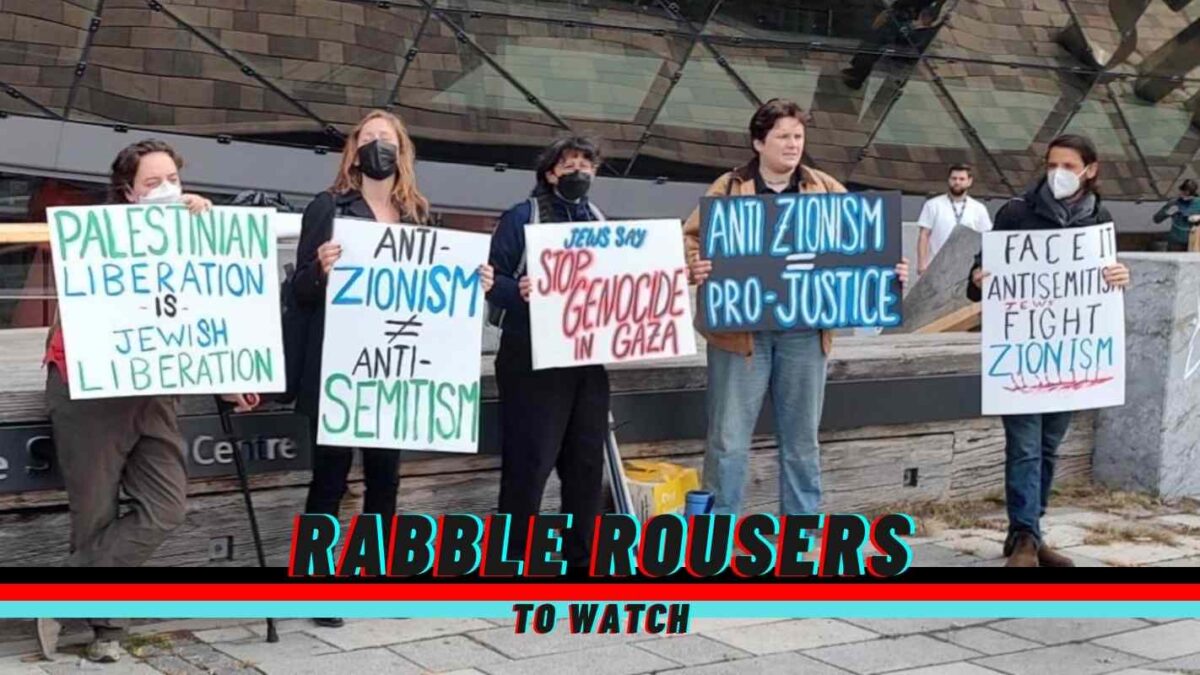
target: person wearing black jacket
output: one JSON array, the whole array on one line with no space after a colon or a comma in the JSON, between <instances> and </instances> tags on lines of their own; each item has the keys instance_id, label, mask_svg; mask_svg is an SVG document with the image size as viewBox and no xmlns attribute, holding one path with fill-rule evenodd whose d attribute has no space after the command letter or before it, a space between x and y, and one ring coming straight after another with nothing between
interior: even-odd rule
<instances>
[{"instance_id":1,"label":"person wearing black jacket","mask_svg":"<svg viewBox=\"0 0 1200 675\"><path fill-rule=\"evenodd\" d=\"M1003 552L1011 567L1074 567L1072 559L1053 550L1043 542L1039 522L1048 505L1059 446L1069 428L1072 412L1003 415L1006 441L1005 489L1009 528ZM1041 230L1091 226L1113 222L1111 216L1101 204L1095 185L1099 165L1095 146L1086 136L1064 135L1051 141L1046 158L1046 175L1026 193L1009 201L996 215L994 230ZM988 275L982 268L981 254L976 256L967 285L967 298L976 302L981 300L983 283ZM1104 280L1112 286L1125 287L1130 282L1129 269L1118 262L1103 269Z\"/></svg>"},{"instance_id":2,"label":"person wearing black jacket","mask_svg":"<svg viewBox=\"0 0 1200 675\"><path fill-rule=\"evenodd\" d=\"M317 195L304 212L291 289L298 308L307 315L303 323L306 338L291 344L303 343L296 409L307 416L314 441L317 435L325 313L326 279L342 251L333 237L334 218L356 218L380 222L433 225L429 202L417 189L415 174L415 147L399 117L384 111L373 111L362 119L347 138L337 178L330 189ZM313 445L312 476L304 513L338 515L353 457L353 448ZM385 523L390 523L397 509L400 450L363 448L361 452L365 492L362 513L382 515ZM491 267L485 264L480 271L483 291L490 290L492 279ZM317 619L318 624L333 627L341 625L341 619Z\"/></svg>"},{"instance_id":3,"label":"person wearing black jacket","mask_svg":"<svg viewBox=\"0 0 1200 675\"><path fill-rule=\"evenodd\" d=\"M600 162L600 153L594 141L573 136L557 141L542 154L537 166L537 184L530 199L520 202L501 215L492 239L490 261L495 270L495 283L487 299L503 312L501 344L494 365L500 397L502 434L502 470L498 512L512 515L509 543L509 559L523 559L530 516L538 513L550 471L556 469L561 483L562 512L572 516L572 525L564 535L564 558L571 567L587 565L595 519L601 510L604 443L608 432L609 384L605 368L595 365L533 371L528 302L531 287L526 269L525 225L538 222L595 221L603 218L586 195Z\"/></svg>"}]
</instances>

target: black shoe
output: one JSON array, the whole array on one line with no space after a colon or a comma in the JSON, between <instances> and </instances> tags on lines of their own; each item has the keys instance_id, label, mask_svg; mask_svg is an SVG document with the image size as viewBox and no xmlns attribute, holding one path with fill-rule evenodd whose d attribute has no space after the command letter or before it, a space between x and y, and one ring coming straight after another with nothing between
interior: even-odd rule
<instances>
[{"instance_id":1,"label":"black shoe","mask_svg":"<svg viewBox=\"0 0 1200 675\"><path fill-rule=\"evenodd\" d=\"M339 618L314 618L313 621L317 626L329 628L338 628L343 627L345 623L343 619Z\"/></svg>"}]
</instances>

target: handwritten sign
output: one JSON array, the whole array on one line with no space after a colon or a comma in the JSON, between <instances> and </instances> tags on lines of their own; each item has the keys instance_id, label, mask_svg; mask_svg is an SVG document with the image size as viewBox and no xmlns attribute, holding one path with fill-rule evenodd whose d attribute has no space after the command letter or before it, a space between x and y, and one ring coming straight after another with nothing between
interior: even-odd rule
<instances>
[{"instance_id":1,"label":"handwritten sign","mask_svg":"<svg viewBox=\"0 0 1200 675\"><path fill-rule=\"evenodd\" d=\"M73 399L172 394L205 394L284 391L286 383L281 334L278 267L272 208L218 207L194 216L183 205L55 207L48 210L53 262L67 361L69 389Z\"/></svg>"},{"instance_id":2,"label":"handwritten sign","mask_svg":"<svg viewBox=\"0 0 1200 675\"><path fill-rule=\"evenodd\" d=\"M333 236L343 249L328 278L319 411L318 442L325 445L465 452L477 451L481 405L480 362L484 297L477 268L488 259L489 237L480 234L337 218Z\"/></svg>"},{"instance_id":3,"label":"handwritten sign","mask_svg":"<svg viewBox=\"0 0 1200 675\"><path fill-rule=\"evenodd\" d=\"M707 331L731 331L789 330L796 328L893 327L901 324L901 290L894 268L901 260L900 195L896 193L786 194L704 198L701 203L701 257L713 261L712 273L697 295Z\"/></svg>"},{"instance_id":4,"label":"handwritten sign","mask_svg":"<svg viewBox=\"0 0 1200 675\"><path fill-rule=\"evenodd\" d=\"M529 277L533 285L530 302L533 369L668 358L696 353L680 220L647 220L527 225L525 229Z\"/></svg>"},{"instance_id":5,"label":"handwritten sign","mask_svg":"<svg viewBox=\"0 0 1200 675\"><path fill-rule=\"evenodd\" d=\"M982 413L991 415L1065 411L1123 405L1125 393L1125 354L1123 293L1104 282L1103 268L1116 262L1115 226L1109 225L1046 231L1003 231L983 234L983 268L990 273L982 285Z\"/></svg>"}]
</instances>

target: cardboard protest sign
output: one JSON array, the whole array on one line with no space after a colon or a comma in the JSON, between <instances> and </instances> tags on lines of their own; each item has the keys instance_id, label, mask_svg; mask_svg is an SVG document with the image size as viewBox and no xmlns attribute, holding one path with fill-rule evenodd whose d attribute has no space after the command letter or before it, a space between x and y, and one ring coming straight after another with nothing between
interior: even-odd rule
<instances>
[{"instance_id":1,"label":"cardboard protest sign","mask_svg":"<svg viewBox=\"0 0 1200 675\"><path fill-rule=\"evenodd\" d=\"M338 218L334 225L334 240L342 246L342 255L331 270L327 283L318 432L318 442L325 445L466 452L477 451L481 405L480 367L484 295L477 268L487 260L490 237L481 234Z\"/></svg>"},{"instance_id":2,"label":"cardboard protest sign","mask_svg":"<svg viewBox=\"0 0 1200 675\"><path fill-rule=\"evenodd\" d=\"M680 220L646 220L526 225L525 231L528 274L533 285L530 300L530 319L534 369L667 358L696 353Z\"/></svg>"},{"instance_id":3,"label":"cardboard protest sign","mask_svg":"<svg viewBox=\"0 0 1200 675\"><path fill-rule=\"evenodd\" d=\"M893 268L901 261L901 217L899 193L859 193L817 194L792 193L704 198L701 202L701 258L712 261L712 274L696 295L707 331L735 331L788 330L796 328L894 327L901 324L901 288Z\"/></svg>"},{"instance_id":4,"label":"cardboard protest sign","mask_svg":"<svg viewBox=\"0 0 1200 675\"><path fill-rule=\"evenodd\" d=\"M1116 262L1115 227L1111 224L1091 227L1040 231L1006 231L983 233L983 269L989 273L982 284L982 413L992 415L1065 411L1123 405L1125 396L1124 293L1104 282L1103 268Z\"/></svg>"},{"instance_id":5,"label":"cardboard protest sign","mask_svg":"<svg viewBox=\"0 0 1200 675\"><path fill-rule=\"evenodd\" d=\"M47 210L53 261L67 363L69 389L73 399L170 394L266 393L283 391L287 386L280 325L279 280L272 208L217 207L195 216L182 205L59 207Z\"/></svg>"}]
</instances>

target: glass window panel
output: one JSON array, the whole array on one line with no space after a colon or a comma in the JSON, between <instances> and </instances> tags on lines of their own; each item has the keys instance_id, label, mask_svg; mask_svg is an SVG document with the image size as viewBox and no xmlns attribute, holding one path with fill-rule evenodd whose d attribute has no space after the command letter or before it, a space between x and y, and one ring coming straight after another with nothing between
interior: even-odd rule
<instances>
[{"instance_id":1,"label":"glass window panel","mask_svg":"<svg viewBox=\"0 0 1200 675\"><path fill-rule=\"evenodd\" d=\"M685 30L656 0L434 0L435 7L459 11L468 11L482 15L495 15L563 22L571 22L648 30L680 31ZM687 19L694 22L703 21L712 0L675 0L680 12Z\"/></svg>"},{"instance_id":2,"label":"glass window panel","mask_svg":"<svg viewBox=\"0 0 1200 675\"><path fill-rule=\"evenodd\" d=\"M892 4L860 0L725 0L705 28L707 34L756 40L803 42L819 40L824 44L852 48L878 49L889 48L911 51L928 38L939 21L946 5L945 0L898 0Z\"/></svg>"},{"instance_id":3,"label":"glass window panel","mask_svg":"<svg viewBox=\"0 0 1200 675\"><path fill-rule=\"evenodd\" d=\"M86 118L186 133L220 134L267 139L298 134L320 134L322 126L294 104L242 70L236 61L217 51L166 13L149 10L145 3L133 0L112 0L104 5L104 21L96 32L89 57L90 65L76 95L75 108ZM272 35L264 31L277 29L282 19L297 19L288 24L299 30L307 18L219 9L217 0L200 0L200 4L179 12L179 18L186 23L203 21L208 27L196 28L215 39L211 26L231 26L218 42L228 49L252 51L232 36L235 26L242 26L244 39L269 45Z\"/></svg>"},{"instance_id":4,"label":"glass window panel","mask_svg":"<svg viewBox=\"0 0 1200 675\"><path fill-rule=\"evenodd\" d=\"M88 33L87 29L95 13L95 3L63 0L5 0L0 16L0 81L15 87L31 100L60 114L66 105L70 90L76 79L75 69L81 58ZM6 101L0 104L0 109L29 114L44 114L26 103L12 99L5 95Z\"/></svg>"},{"instance_id":5,"label":"glass window panel","mask_svg":"<svg viewBox=\"0 0 1200 675\"><path fill-rule=\"evenodd\" d=\"M1134 198L1153 194L1153 188L1144 166L1139 158L1129 135L1125 130L1117 107L1109 97L1107 85L1101 84L1092 90L1064 131L1089 137L1097 147L1102 165L1100 173L1099 186L1102 194L1110 198Z\"/></svg>"},{"instance_id":6,"label":"glass window panel","mask_svg":"<svg viewBox=\"0 0 1200 675\"><path fill-rule=\"evenodd\" d=\"M930 59L929 65L940 77L945 89L983 145L1012 185L1018 189L1035 179L1041 171L1045 146L1065 125L1075 106L1084 96L1079 77L1043 68L1023 68L967 62L946 62Z\"/></svg>"},{"instance_id":7,"label":"glass window panel","mask_svg":"<svg viewBox=\"0 0 1200 675\"><path fill-rule=\"evenodd\" d=\"M1133 29L1126 39L1124 48L1113 66L1120 66L1119 71L1150 75L1200 77L1200 47L1196 41L1200 34L1200 4L1191 1L1176 11L1172 6L1181 4L1162 0L1113 0L1112 17L1107 20L1119 26L1118 21ZM1139 2L1144 2L1145 6L1139 13Z\"/></svg>"},{"instance_id":8,"label":"glass window panel","mask_svg":"<svg viewBox=\"0 0 1200 675\"><path fill-rule=\"evenodd\" d=\"M1009 189L996 173L988 157L968 139L960 120L953 110L953 103L932 79L928 68L919 68L905 84L901 95L895 100L879 128L870 147L851 175L851 181L859 185L921 193L944 192L948 167L957 163L968 163L975 167L975 194L1009 196Z\"/></svg>"},{"instance_id":9,"label":"glass window panel","mask_svg":"<svg viewBox=\"0 0 1200 675\"><path fill-rule=\"evenodd\" d=\"M1132 134L1146 159L1159 190L1164 193L1172 193L1174 180L1200 149L1200 133L1195 125L1195 115L1200 106L1200 83L1186 81L1157 103L1150 103L1135 93L1134 77L1120 79L1108 84Z\"/></svg>"},{"instance_id":10,"label":"glass window panel","mask_svg":"<svg viewBox=\"0 0 1200 675\"><path fill-rule=\"evenodd\" d=\"M955 58L1074 67L1084 65L1058 43L1057 39L1064 28L1071 25L1071 18L1061 0L975 0L956 3L951 18L940 28L926 54Z\"/></svg>"}]
</instances>

